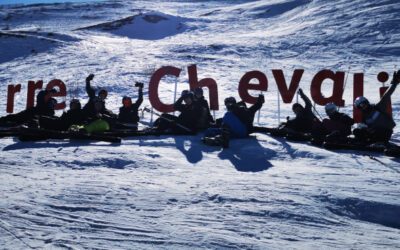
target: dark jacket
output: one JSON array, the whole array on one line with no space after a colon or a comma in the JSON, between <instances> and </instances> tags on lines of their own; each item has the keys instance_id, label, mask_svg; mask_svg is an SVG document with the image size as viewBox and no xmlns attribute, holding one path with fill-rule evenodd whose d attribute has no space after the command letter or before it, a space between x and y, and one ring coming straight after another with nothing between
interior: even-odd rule
<instances>
[{"instance_id":1,"label":"dark jacket","mask_svg":"<svg viewBox=\"0 0 400 250\"><path fill-rule=\"evenodd\" d=\"M72 125L79 125L84 123L85 121L85 117L82 109L78 109L74 110L70 110L62 114L61 118L60 116L60 121L64 124L63 126L64 128L68 128Z\"/></svg>"},{"instance_id":2,"label":"dark jacket","mask_svg":"<svg viewBox=\"0 0 400 250\"><path fill-rule=\"evenodd\" d=\"M105 108L105 101L96 96L95 89L90 85L90 81L86 81L86 91L88 95L89 99L89 100L85 105L83 108L83 111L86 117L89 119L93 118L97 116L97 113L95 107L95 102L101 102L102 107L100 111L100 114L102 114L106 115L110 117L115 117L116 115L111 111Z\"/></svg>"},{"instance_id":3,"label":"dark jacket","mask_svg":"<svg viewBox=\"0 0 400 250\"><path fill-rule=\"evenodd\" d=\"M199 107L199 108L201 111L198 124L198 128L200 129L204 129L209 127L210 123L213 123L214 121L214 120L211 114L208 102L204 97L200 97L202 98L197 98L195 102Z\"/></svg>"},{"instance_id":4,"label":"dark jacket","mask_svg":"<svg viewBox=\"0 0 400 250\"><path fill-rule=\"evenodd\" d=\"M136 102L130 107L123 107L125 106L120 107L118 116L118 120L119 122L128 123L137 123L139 120L138 110L143 101L143 94L142 89L139 89L139 96Z\"/></svg>"},{"instance_id":5,"label":"dark jacket","mask_svg":"<svg viewBox=\"0 0 400 250\"><path fill-rule=\"evenodd\" d=\"M393 83L387 90L378 103L374 105L370 105L366 110L362 110L362 121L370 128L377 130L387 130L392 131L396 124L391 116L387 113L386 109L388 104L390 100L390 97L393 93L398 84L399 83Z\"/></svg>"},{"instance_id":6,"label":"dark jacket","mask_svg":"<svg viewBox=\"0 0 400 250\"><path fill-rule=\"evenodd\" d=\"M192 130L192 131L196 131L197 129L197 124L201 113L201 109L199 105L196 105L195 101L193 101L191 105L187 105L182 103L183 102L183 98L181 97L173 104L174 110L181 112L179 116L178 117L178 122L182 125Z\"/></svg>"},{"instance_id":7,"label":"dark jacket","mask_svg":"<svg viewBox=\"0 0 400 250\"><path fill-rule=\"evenodd\" d=\"M301 92L300 96L303 100L305 102L305 106L303 110L299 113L296 116L296 117L287 121L286 127L295 130L299 132L311 132L313 126L315 121L318 121L318 119L314 114L312 110L312 104L310 100L305 94Z\"/></svg>"},{"instance_id":8,"label":"dark jacket","mask_svg":"<svg viewBox=\"0 0 400 250\"><path fill-rule=\"evenodd\" d=\"M325 131L325 134L329 134L335 131L339 132L339 134L343 136L347 136L351 134L351 127L354 123L354 121L351 117L346 114L340 112L336 112L329 116L329 119L324 119L322 123L322 125Z\"/></svg>"},{"instance_id":9,"label":"dark jacket","mask_svg":"<svg viewBox=\"0 0 400 250\"><path fill-rule=\"evenodd\" d=\"M40 116L54 116L55 112L55 105L57 102L54 98L50 98L47 100L46 101L46 96L52 91L50 90L41 90L37 95L37 100L36 105L34 108L34 114Z\"/></svg>"}]
</instances>

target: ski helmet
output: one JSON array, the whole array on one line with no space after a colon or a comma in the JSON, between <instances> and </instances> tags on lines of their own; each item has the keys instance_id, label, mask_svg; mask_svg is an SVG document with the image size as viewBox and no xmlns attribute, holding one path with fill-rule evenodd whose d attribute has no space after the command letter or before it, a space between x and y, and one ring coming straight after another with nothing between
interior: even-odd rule
<instances>
[{"instance_id":1,"label":"ski helmet","mask_svg":"<svg viewBox=\"0 0 400 250\"><path fill-rule=\"evenodd\" d=\"M224 102L226 106L230 106L236 104L236 99L233 97L229 97L225 99Z\"/></svg>"},{"instance_id":2,"label":"ski helmet","mask_svg":"<svg viewBox=\"0 0 400 250\"><path fill-rule=\"evenodd\" d=\"M185 99L185 98L189 98L193 100L194 97L193 92L192 92L188 90L184 90L183 92L182 90L181 97Z\"/></svg>"},{"instance_id":3,"label":"ski helmet","mask_svg":"<svg viewBox=\"0 0 400 250\"><path fill-rule=\"evenodd\" d=\"M325 105L325 111L328 116L338 111L338 107L333 103L332 102Z\"/></svg>"},{"instance_id":4,"label":"ski helmet","mask_svg":"<svg viewBox=\"0 0 400 250\"><path fill-rule=\"evenodd\" d=\"M194 89L194 93L197 97L197 94L199 96L203 96L203 89L200 87L198 87Z\"/></svg>"},{"instance_id":5,"label":"ski helmet","mask_svg":"<svg viewBox=\"0 0 400 250\"><path fill-rule=\"evenodd\" d=\"M358 108L361 108L361 105L366 104L364 105L369 105L369 101L364 97L362 96L360 96L356 98L354 102L354 106Z\"/></svg>"},{"instance_id":6,"label":"ski helmet","mask_svg":"<svg viewBox=\"0 0 400 250\"><path fill-rule=\"evenodd\" d=\"M70 109L81 109L81 104L79 100L77 99L72 99L70 102Z\"/></svg>"}]
</instances>

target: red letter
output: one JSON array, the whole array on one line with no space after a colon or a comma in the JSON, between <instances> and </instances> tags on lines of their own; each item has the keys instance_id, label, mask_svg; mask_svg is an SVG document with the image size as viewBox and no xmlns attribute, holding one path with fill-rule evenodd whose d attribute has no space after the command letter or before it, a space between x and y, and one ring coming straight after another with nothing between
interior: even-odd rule
<instances>
[{"instance_id":1,"label":"red letter","mask_svg":"<svg viewBox=\"0 0 400 250\"><path fill-rule=\"evenodd\" d=\"M47 84L46 89L50 90L54 88L55 87L59 89L60 90L56 93L54 93L53 92L52 97L64 97L67 95L66 88L65 84L60 80L58 79L53 79ZM65 109L66 105L64 100L62 103L60 103L56 104L55 109L56 110Z\"/></svg>"},{"instance_id":2,"label":"red letter","mask_svg":"<svg viewBox=\"0 0 400 250\"><path fill-rule=\"evenodd\" d=\"M329 70L322 70L316 74L313 79L311 83L311 95L316 104L322 105L326 105L328 103L332 102L339 106L344 106L345 102L342 98L344 90L344 80L345 72L338 72L334 73L333 71ZM331 97L324 97L321 91L321 87L324 80L331 79L333 80L333 93Z\"/></svg>"},{"instance_id":3,"label":"red letter","mask_svg":"<svg viewBox=\"0 0 400 250\"><path fill-rule=\"evenodd\" d=\"M218 110L219 108L218 97L218 93L217 84L215 80L211 78L205 78L199 81L198 82L197 70L197 66L195 65L190 65L188 68L188 72L190 88L191 89L193 90L198 87L207 87L209 90L210 110Z\"/></svg>"},{"instance_id":4,"label":"red letter","mask_svg":"<svg viewBox=\"0 0 400 250\"><path fill-rule=\"evenodd\" d=\"M27 101L27 105L26 108L29 108L34 106L35 98L35 90L37 89L41 89L43 86L43 82L44 81L40 80L35 83L34 81L28 81Z\"/></svg>"},{"instance_id":5,"label":"red letter","mask_svg":"<svg viewBox=\"0 0 400 250\"><path fill-rule=\"evenodd\" d=\"M15 93L20 92L21 90L21 84L16 84L18 85L8 85L7 100L7 105L6 112L9 113L13 113L14 105L14 101Z\"/></svg>"},{"instance_id":6,"label":"red letter","mask_svg":"<svg viewBox=\"0 0 400 250\"><path fill-rule=\"evenodd\" d=\"M290 84L289 88L287 88L287 86L285 78L282 70L279 70L275 69L277 70L272 70L278 89L282 97L283 102L286 103L291 103L298 87L304 71L303 69L296 69L293 74Z\"/></svg>"},{"instance_id":7,"label":"red letter","mask_svg":"<svg viewBox=\"0 0 400 250\"><path fill-rule=\"evenodd\" d=\"M360 96L363 96L364 76L364 74L362 73L356 73L355 75L354 73L353 84L353 103L356 98ZM362 121L362 115L361 111L357 108L353 106L353 119L354 119L356 123L358 123Z\"/></svg>"},{"instance_id":8,"label":"red letter","mask_svg":"<svg viewBox=\"0 0 400 250\"><path fill-rule=\"evenodd\" d=\"M248 92L248 90L252 90L267 91L268 87L268 80L265 74L259 71L252 71L245 73L245 74L241 79L239 83L239 95L240 97L243 101L251 104L255 104L257 100L257 97L255 97L251 96ZM249 82L253 79L257 79L259 83L257 84L253 84Z\"/></svg>"},{"instance_id":9,"label":"red letter","mask_svg":"<svg viewBox=\"0 0 400 250\"><path fill-rule=\"evenodd\" d=\"M174 67L170 66L166 66L157 70L152 76L150 80L149 87L149 99L152 106L152 107L161 112L172 112L174 111L173 106L173 104L169 105L162 103L158 95L158 89L160 81L164 76L168 75L172 75L177 77L180 75L181 69Z\"/></svg>"}]
</instances>

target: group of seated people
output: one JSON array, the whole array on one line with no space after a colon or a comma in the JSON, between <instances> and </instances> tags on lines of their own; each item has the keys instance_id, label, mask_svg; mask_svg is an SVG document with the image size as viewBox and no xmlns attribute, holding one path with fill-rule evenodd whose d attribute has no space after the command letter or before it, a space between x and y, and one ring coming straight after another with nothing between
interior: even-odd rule
<instances>
[{"instance_id":1,"label":"group of seated people","mask_svg":"<svg viewBox=\"0 0 400 250\"><path fill-rule=\"evenodd\" d=\"M89 99L82 109L79 99L70 100L70 109L59 117L55 116L54 107L58 102L52 97L54 90L43 90L38 93L36 106L25 110L19 113L6 116L0 118L0 126L7 124L37 126L47 129L65 131L75 126L88 132L100 132L112 129L128 129L137 128L139 108L143 101L143 84L139 82L135 85L138 89L138 98L134 104L129 96L124 96L118 115L107 109L105 103L108 94L105 89L101 89L96 96L96 90L90 85L95 75L91 74L86 79L86 89ZM328 103L325 107L327 117L321 121L315 116L310 99L299 89L298 93L305 103L305 107L298 103L293 104L292 109L295 114L294 118L287 117L287 121L281 124L278 129L286 132L309 133L317 141L335 140L348 137L352 132L359 141L378 142L389 142L396 124L393 119L387 112L387 106L394 91L400 81L400 71L394 73L391 85L377 104L372 104L364 97L358 97L355 101L354 106L362 111L363 122L352 131L354 120L346 114L342 113L334 103ZM179 116L168 114L163 114L154 122L152 130L173 134L194 134L200 131L205 131L205 141L227 147L231 138L245 138L251 133L265 130L253 126L253 121L256 113L262 106L265 101L263 95L259 95L255 104L249 107L242 101L237 102L234 97L227 97L224 102L227 111L223 117L214 121L207 101L204 97L202 88L197 88L192 91L186 90L182 92L181 96L174 104L174 110L179 111Z\"/></svg>"}]
</instances>

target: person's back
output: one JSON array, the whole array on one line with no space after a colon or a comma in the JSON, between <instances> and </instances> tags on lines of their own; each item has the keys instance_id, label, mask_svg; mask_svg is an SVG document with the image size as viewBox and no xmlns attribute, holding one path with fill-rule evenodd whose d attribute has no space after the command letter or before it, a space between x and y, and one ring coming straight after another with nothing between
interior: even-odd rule
<instances>
[{"instance_id":1,"label":"person's back","mask_svg":"<svg viewBox=\"0 0 400 250\"><path fill-rule=\"evenodd\" d=\"M209 128L210 124L214 123L214 120L211 114L209 105L208 101L204 98L203 91L201 87L199 87L194 90L194 95L195 105L197 105L200 113L199 114L197 128L200 129L204 129Z\"/></svg>"},{"instance_id":2,"label":"person's back","mask_svg":"<svg viewBox=\"0 0 400 250\"><path fill-rule=\"evenodd\" d=\"M296 116L292 119L288 119L286 123L285 128L295 130L293 131L302 132L311 132L314 125L315 121L318 121L318 119L314 114L312 110L312 104L309 98L303 93L302 89L299 89L299 93L301 98L302 98L305 103L305 107L298 103L293 104L292 109Z\"/></svg>"},{"instance_id":3,"label":"person's back","mask_svg":"<svg viewBox=\"0 0 400 250\"><path fill-rule=\"evenodd\" d=\"M322 129L321 133L326 136L331 136L342 138L346 137L351 134L351 128L354 123L354 121L351 117L344 113L340 112L339 113L339 108L333 103L329 103L325 105L325 111L328 117L328 118L323 119L322 124ZM315 128L313 129L317 129L319 128Z\"/></svg>"}]
</instances>

